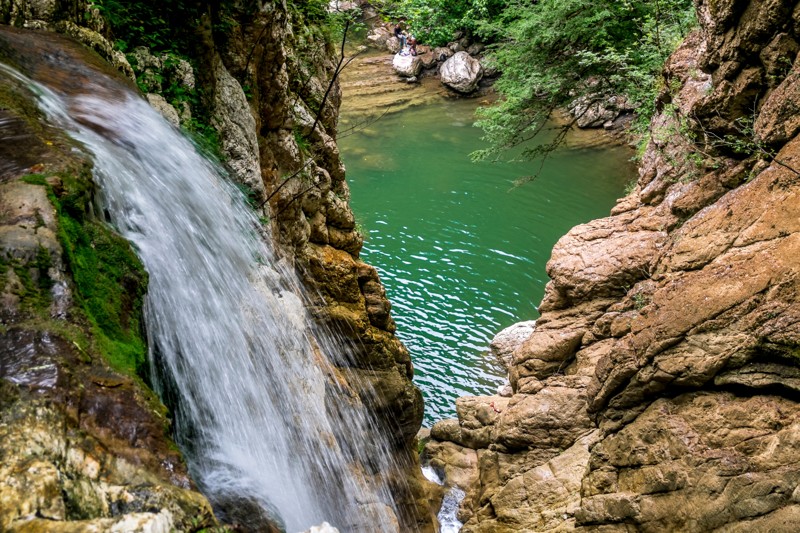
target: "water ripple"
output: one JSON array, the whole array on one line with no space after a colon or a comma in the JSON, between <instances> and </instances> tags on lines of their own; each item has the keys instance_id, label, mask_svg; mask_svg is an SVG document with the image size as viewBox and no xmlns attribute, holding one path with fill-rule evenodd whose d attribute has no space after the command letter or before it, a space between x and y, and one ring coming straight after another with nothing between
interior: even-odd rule
<instances>
[{"instance_id":1,"label":"water ripple","mask_svg":"<svg viewBox=\"0 0 800 533\"><path fill-rule=\"evenodd\" d=\"M360 222L370 230L361 257L377 267L392 302L398 335L411 352L416 371L415 379L426 400L425 423L454 416L454 401L459 395L492 394L505 378L504 370L487 354L489 340L501 329L519 320L535 318L535 306L541 300L547 277L544 269L554 243L573 225L606 215L632 173L626 150L564 152L549 159L543 174L533 183L509 192L513 180L532 171L524 165L471 164L466 154L482 146L479 130L454 126L446 114L456 112L468 118L475 104L469 100L426 106L382 119L383 135L370 137L353 135L341 140L340 147L348 169L353 207ZM359 157L351 157L355 150L398 161L398 168L361 165Z\"/></svg>"}]
</instances>

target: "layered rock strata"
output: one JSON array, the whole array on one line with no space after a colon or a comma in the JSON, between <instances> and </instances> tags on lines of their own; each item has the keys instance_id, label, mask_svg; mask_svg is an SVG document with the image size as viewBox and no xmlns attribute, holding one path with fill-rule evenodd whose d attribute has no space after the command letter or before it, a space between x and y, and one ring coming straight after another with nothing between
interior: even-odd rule
<instances>
[{"instance_id":1,"label":"layered rock strata","mask_svg":"<svg viewBox=\"0 0 800 533\"><path fill-rule=\"evenodd\" d=\"M514 395L458 399L456 419L435 424L425 451L432 465L468 492L460 512L465 532L577 530L618 531L792 531L800 516L800 434L798 394L800 235L796 214L800 205L800 123L796 119L800 8L794 1L776 0L761 2L697 0L700 28L690 35L666 64L662 93L635 189L613 209L610 217L576 227L557 243L547 268L550 279L534 330L514 351L508 372Z\"/></svg>"}]
</instances>

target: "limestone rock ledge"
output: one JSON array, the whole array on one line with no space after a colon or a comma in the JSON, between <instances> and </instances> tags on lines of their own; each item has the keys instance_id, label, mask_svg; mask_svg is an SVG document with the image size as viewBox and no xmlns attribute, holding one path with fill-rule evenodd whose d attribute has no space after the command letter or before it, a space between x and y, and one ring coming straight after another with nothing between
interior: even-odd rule
<instances>
[{"instance_id":1,"label":"limestone rock ledge","mask_svg":"<svg viewBox=\"0 0 800 533\"><path fill-rule=\"evenodd\" d=\"M700 26L673 55L664 69L665 82L635 191L619 201L609 217L573 228L556 246L546 269L551 278L533 332L514 349L508 371L514 395L458 399L456 419L434 424L425 452L432 466L468 492L460 511L465 533L527 531L792 531L800 517L800 425L798 395L800 354L800 224L800 128L795 111L800 63L800 6L790 1L696 0Z\"/></svg>"}]
</instances>

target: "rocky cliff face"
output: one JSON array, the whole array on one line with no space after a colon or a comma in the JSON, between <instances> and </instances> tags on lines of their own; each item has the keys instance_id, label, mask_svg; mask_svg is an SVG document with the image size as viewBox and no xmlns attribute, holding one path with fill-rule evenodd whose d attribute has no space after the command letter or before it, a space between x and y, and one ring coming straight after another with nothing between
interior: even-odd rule
<instances>
[{"instance_id":1,"label":"rocky cliff face","mask_svg":"<svg viewBox=\"0 0 800 533\"><path fill-rule=\"evenodd\" d=\"M233 175L247 188L255 204L264 206L264 214L284 257L302 273L309 290L311 307L323 330L343 337L348 353L337 354L340 373L373 411L391 439L392 451L404 470L395 474L394 487L405 528L425 530L432 527L412 442L422 418L422 396L411 382L412 368L408 352L395 336L390 306L375 269L357 259L362 242L349 206L349 193L335 141L340 92L337 83L329 84L335 68L334 53L318 26L307 21L302 11L285 2L227 3L223 14L215 2L197 21L186 18L184 32L192 35L185 58L137 47L126 56L110 46L110 36L123 34L124 28L113 28L97 9L83 2L36 2L0 0L0 19L8 24L64 32L92 48L147 92L148 100L175 124L190 125L200 117L207 118L217 137L220 151ZM8 219L29 229L36 205L47 205L49 181L32 185L15 183L41 159L12 150L8 174L3 178L38 198L25 217ZM193 516L198 528L211 521L206 501L192 492L199 499ZM30 365L14 370L14 347L10 344L3 378L14 383L15 372L25 373ZM116 394L149 395L136 379L122 387L111 385ZM51 251L53 265L60 265L65 287L71 286L68 269L56 260L58 240L41 245ZM159 473L158 460L173 457L179 464L178 454L150 446L155 473ZM73 352L69 342L53 341L48 348L62 358ZM37 281L36 247L19 266L32 269L28 276ZM19 241L3 241L4 262L18 253ZM109 462L128 452L109 445L103 455ZM100 428L88 430L88 439L108 433L106 419L99 420ZM58 169L46 164L39 169L48 180ZM169 445L163 420L158 426L165 449ZM13 271L3 266L10 281L3 286L13 292ZM59 515L59 520L75 518L83 512L78 504L78 512ZM36 407L27 399L20 404L25 413ZM182 514L172 526L186 530ZM193 99L173 99L174 94L195 94ZM62 443L61 435L52 433L46 439ZM36 512L22 509L13 520ZM189 487L184 471L177 468L183 484ZM24 398L16 392L9 392L8 398ZM52 417L66 416L57 408ZM84 200L89 210L91 194Z\"/></svg>"},{"instance_id":2,"label":"rocky cliff face","mask_svg":"<svg viewBox=\"0 0 800 533\"><path fill-rule=\"evenodd\" d=\"M240 91L243 84L253 88L249 104L255 118L254 128L260 171L273 230L287 260L294 262L310 289L312 310L323 326L344 341L349 353L340 354L337 363L345 379L375 414L393 440L393 453L404 468L395 480L395 492L400 509L407 514L400 519L409 530L432 528L413 442L422 419L422 395L412 383L413 369L408 351L394 335L395 325L390 313L390 306L376 270L357 258L363 242L349 204L349 191L335 139L341 93L337 82L329 84L335 70L335 49L319 46L326 41L319 28L305 24L299 14L277 3L256 13L238 12L235 30L219 38L214 50L207 48L201 62L216 65L213 72L227 71ZM209 84L220 88L219 76Z\"/></svg>"},{"instance_id":3,"label":"rocky cliff face","mask_svg":"<svg viewBox=\"0 0 800 533\"><path fill-rule=\"evenodd\" d=\"M796 213L800 205L800 123L797 118L800 36L800 7L793 1L697 0L700 26L671 57L664 71L664 87L635 190L615 206L610 217L576 227L558 242L546 269L551 277L534 331L515 348L508 371L514 395L458 399L458 419L437 422L425 450L433 465L468 492L460 510L465 532L539 531L580 529L610 531L790 531L800 518L800 434L798 394L800 236Z\"/></svg>"}]
</instances>

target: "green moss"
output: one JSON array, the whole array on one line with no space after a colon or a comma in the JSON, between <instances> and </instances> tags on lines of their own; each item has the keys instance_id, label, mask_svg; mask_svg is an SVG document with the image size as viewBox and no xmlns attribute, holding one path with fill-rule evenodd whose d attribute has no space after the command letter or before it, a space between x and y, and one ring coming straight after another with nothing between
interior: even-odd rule
<instances>
[{"instance_id":1,"label":"green moss","mask_svg":"<svg viewBox=\"0 0 800 533\"><path fill-rule=\"evenodd\" d=\"M42 174L28 174L21 177L20 180L26 183L34 185L38 185L47 187L49 185L46 181L46 177Z\"/></svg>"},{"instance_id":2,"label":"green moss","mask_svg":"<svg viewBox=\"0 0 800 533\"><path fill-rule=\"evenodd\" d=\"M2 290L5 290L6 282L6 273L10 267L20 282L13 291L20 299L23 309L32 313L44 312L48 309L50 302L50 296L49 291L53 284L48 272L51 265L50 253L43 247L39 247L33 260L26 263L18 259L11 259L1 268L3 276Z\"/></svg>"},{"instance_id":3,"label":"green moss","mask_svg":"<svg viewBox=\"0 0 800 533\"><path fill-rule=\"evenodd\" d=\"M13 269L17 277L21 283L21 288L17 290L17 295L22 299L28 302L37 297L36 288L29 271L25 266L18 264L18 262L14 262Z\"/></svg>"},{"instance_id":4,"label":"green moss","mask_svg":"<svg viewBox=\"0 0 800 533\"><path fill-rule=\"evenodd\" d=\"M117 235L102 223L91 220L80 221L74 218L64 209L59 209L59 234L77 290L79 302L91 323L91 330L97 344L98 351L104 355L114 369L130 374L144 374L146 370L146 345L141 334L142 307L147 275L128 242Z\"/></svg>"},{"instance_id":5,"label":"green moss","mask_svg":"<svg viewBox=\"0 0 800 533\"><path fill-rule=\"evenodd\" d=\"M49 291L53 285L53 280L50 278L49 271L52 265L52 260L49 251L42 246L39 246L34 260L33 265L38 274L37 280L38 288L45 291Z\"/></svg>"},{"instance_id":6,"label":"green moss","mask_svg":"<svg viewBox=\"0 0 800 533\"><path fill-rule=\"evenodd\" d=\"M0 109L12 111L13 114L25 120L26 122L35 132L40 133L43 129L39 120L41 113L30 95L29 91L13 82L0 84Z\"/></svg>"},{"instance_id":7,"label":"green moss","mask_svg":"<svg viewBox=\"0 0 800 533\"><path fill-rule=\"evenodd\" d=\"M43 175L31 174L21 178L25 182L46 187L57 214L59 240L64 250L65 259L75 285L75 300L85 317L86 328L92 339L81 338L74 332L64 330L64 336L72 341L84 355L99 354L116 370L131 376L147 376L147 348L142 332L142 310L148 275L128 242L103 223L89 216L93 187L90 166L86 164L72 171L59 173L60 183L56 192ZM21 266L15 265L14 269L22 283L25 301L30 303L29 308L40 307L49 302L48 290L53 286L47 273L52 264L49 252L42 247L30 265ZM30 272L38 274L34 279Z\"/></svg>"},{"instance_id":8,"label":"green moss","mask_svg":"<svg viewBox=\"0 0 800 533\"><path fill-rule=\"evenodd\" d=\"M423 453L426 445L430 440L430 436L426 438L417 438L416 440L416 444L417 454L421 457Z\"/></svg>"},{"instance_id":9,"label":"green moss","mask_svg":"<svg viewBox=\"0 0 800 533\"><path fill-rule=\"evenodd\" d=\"M4 254L0 254L0 293L4 293L7 281L7 275L9 268L9 262L6 258Z\"/></svg>"}]
</instances>

